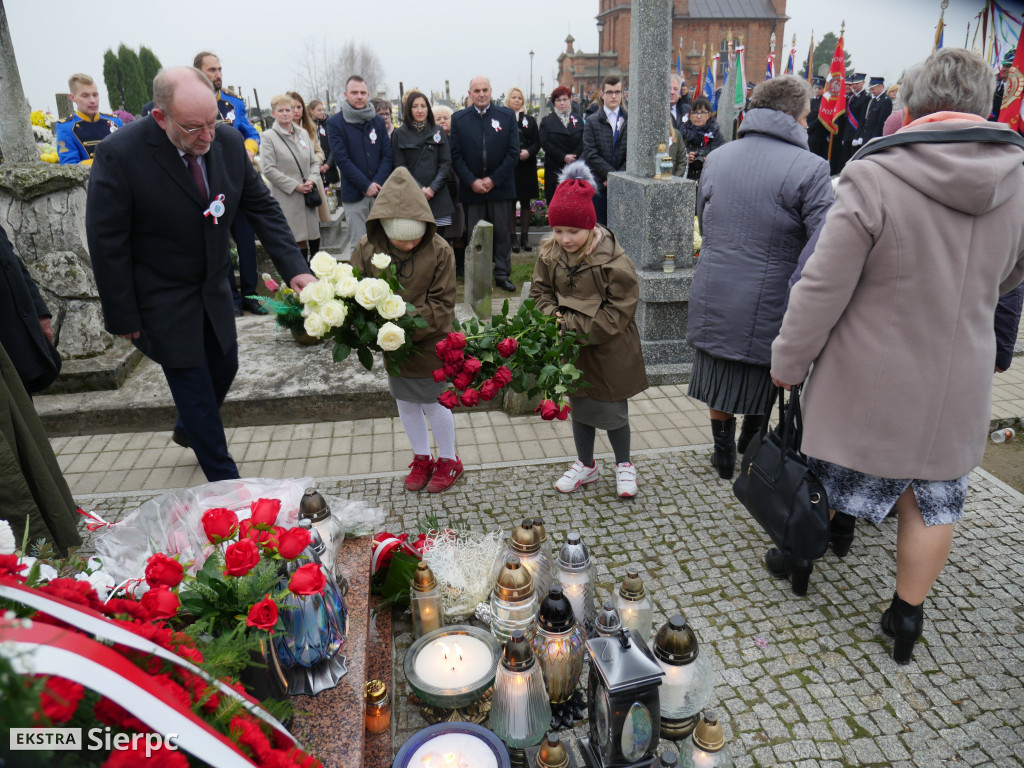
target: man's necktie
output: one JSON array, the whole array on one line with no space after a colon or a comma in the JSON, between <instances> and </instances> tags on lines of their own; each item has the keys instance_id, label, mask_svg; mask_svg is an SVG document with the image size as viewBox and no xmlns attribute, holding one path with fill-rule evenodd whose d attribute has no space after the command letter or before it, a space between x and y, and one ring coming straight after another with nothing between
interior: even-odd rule
<instances>
[{"instance_id":1,"label":"man's necktie","mask_svg":"<svg viewBox=\"0 0 1024 768\"><path fill-rule=\"evenodd\" d=\"M203 203L205 204L209 202L209 194L204 177L202 168L200 166L196 157L191 154L185 154L184 157L190 173L198 189Z\"/></svg>"}]
</instances>

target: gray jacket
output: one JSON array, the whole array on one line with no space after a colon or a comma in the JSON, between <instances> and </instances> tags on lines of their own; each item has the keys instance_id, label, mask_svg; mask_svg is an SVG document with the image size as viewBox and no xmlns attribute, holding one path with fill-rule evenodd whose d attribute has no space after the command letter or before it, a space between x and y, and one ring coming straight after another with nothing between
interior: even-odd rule
<instances>
[{"instance_id":1,"label":"gray jacket","mask_svg":"<svg viewBox=\"0 0 1024 768\"><path fill-rule=\"evenodd\" d=\"M697 214L704 241L692 283L687 342L714 357L768 366L771 362L771 344L780 329L790 276L809 237L815 231L834 200L827 162L808 151L807 130L786 113L769 109L755 109L748 112L739 130L739 138L708 155L698 188Z\"/></svg>"}]
</instances>

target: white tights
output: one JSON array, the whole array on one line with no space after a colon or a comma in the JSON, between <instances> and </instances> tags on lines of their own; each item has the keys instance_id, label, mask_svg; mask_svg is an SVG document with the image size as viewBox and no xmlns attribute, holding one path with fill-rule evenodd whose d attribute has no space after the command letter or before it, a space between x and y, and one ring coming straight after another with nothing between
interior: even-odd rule
<instances>
[{"instance_id":1,"label":"white tights","mask_svg":"<svg viewBox=\"0 0 1024 768\"><path fill-rule=\"evenodd\" d=\"M411 443L415 454L420 455L431 455L427 423L428 418L438 448L439 458L456 459L454 419L451 411L439 403L420 403L396 399L399 415L404 429Z\"/></svg>"}]
</instances>

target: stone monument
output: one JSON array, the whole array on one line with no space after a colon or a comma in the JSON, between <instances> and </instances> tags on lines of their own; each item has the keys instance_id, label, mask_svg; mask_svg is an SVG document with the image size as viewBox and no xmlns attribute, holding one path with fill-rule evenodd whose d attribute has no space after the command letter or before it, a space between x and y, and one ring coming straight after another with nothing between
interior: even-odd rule
<instances>
[{"instance_id":1,"label":"stone monument","mask_svg":"<svg viewBox=\"0 0 1024 768\"><path fill-rule=\"evenodd\" d=\"M685 341L689 295L695 261L693 255L693 231L697 184L677 177L664 181L655 179L654 156L659 144L668 141L670 127L668 97L671 65L673 0L637 0L632 6L626 172L611 173L608 178L608 224L635 265L639 276L640 300L636 316L648 378L651 384L678 383L689 377L694 352ZM675 271L664 272L665 255L674 254Z\"/></svg>"}]
</instances>

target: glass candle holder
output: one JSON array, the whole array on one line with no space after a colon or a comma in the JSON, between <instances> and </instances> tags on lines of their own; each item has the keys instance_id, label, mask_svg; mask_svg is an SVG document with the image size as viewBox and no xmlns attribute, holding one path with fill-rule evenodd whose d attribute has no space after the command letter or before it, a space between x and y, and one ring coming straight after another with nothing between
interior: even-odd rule
<instances>
[{"instance_id":1,"label":"glass candle holder","mask_svg":"<svg viewBox=\"0 0 1024 768\"><path fill-rule=\"evenodd\" d=\"M620 587L616 601L616 606L622 626L629 629L633 637L642 640L645 644L649 642L653 624L653 607L652 602L639 575L640 568L636 565L630 565L627 569L627 574Z\"/></svg>"},{"instance_id":2,"label":"glass candle holder","mask_svg":"<svg viewBox=\"0 0 1024 768\"><path fill-rule=\"evenodd\" d=\"M606 600L603 604L602 608L595 618L595 632L598 637L605 637L617 635L622 626L620 618L612 602Z\"/></svg>"},{"instance_id":3,"label":"glass candle holder","mask_svg":"<svg viewBox=\"0 0 1024 768\"><path fill-rule=\"evenodd\" d=\"M561 549L557 561L557 579L561 583L564 596L571 604L575 617L583 626L588 635L592 634L597 613L595 601L595 590L592 578L592 564L589 552L578 532L569 532L566 542Z\"/></svg>"},{"instance_id":4,"label":"glass candle holder","mask_svg":"<svg viewBox=\"0 0 1024 768\"><path fill-rule=\"evenodd\" d=\"M716 714L713 710L705 710L691 736L682 750L680 764L681 768L733 768L734 764L726 745L723 731Z\"/></svg>"},{"instance_id":5,"label":"glass candle holder","mask_svg":"<svg viewBox=\"0 0 1024 768\"><path fill-rule=\"evenodd\" d=\"M654 641L654 656L666 674L660 692L662 734L669 739L683 739L690 735L696 725L699 713L710 703L713 690L713 671L709 655L701 652L696 636L683 615L677 614L659 629Z\"/></svg>"},{"instance_id":6,"label":"glass candle holder","mask_svg":"<svg viewBox=\"0 0 1024 768\"><path fill-rule=\"evenodd\" d=\"M578 686L583 667L586 637L575 617L570 602L564 597L561 585L555 584L550 589L548 595L541 604L537 624L537 631L532 641L532 649L540 664L551 704L559 704L570 699Z\"/></svg>"},{"instance_id":7,"label":"glass candle holder","mask_svg":"<svg viewBox=\"0 0 1024 768\"><path fill-rule=\"evenodd\" d=\"M503 564L508 557L513 556L519 557L523 567L531 573L537 595L546 595L554 578L554 564L541 539L542 532L546 537L546 532L537 530L532 519L526 519L513 530L500 555L498 562ZM500 572L500 565L494 576Z\"/></svg>"},{"instance_id":8,"label":"glass candle holder","mask_svg":"<svg viewBox=\"0 0 1024 768\"><path fill-rule=\"evenodd\" d=\"M538 603L531 574L522 564L518 557L510 556L506 560L490 596L490 606L491 610L490 627L492 634L502 643L508 640L514 630L521 630L528 639L532 639L536 629L536 619Z\"/></svg>"},{"instance_id":9,"label":"glass candle holder","mask_svg":"<svg viewBox=\"0 0 1024 768\"><path fill-rule=\"evenodd\" d=\"M528 641L521 631L516 630L505 644L503 654L496 673L493 699L489 719L490 728L509 748L520 749L538 744L548 730L551 718L551 709L541 667L537 663Z\"/></svg>"},{"instance_id":10,"label":"glass candle holder","mask_svg":"<svg viewBox=\"0 0 1024 768\"><path fill-rule=\"evenodd\" d=\"M457 625L443 627L427 634L412 643L405 657L403 668L407 682L418 698L431 706L449 709L464 707L476 702L493 683L502 647L486 629Z\"/></svg>"},{"instance_id":11,"label":"glass candle holder","mask_svg":"<svg viewBox=\"0 0 1024 768\"><path fill-rule=\"evenodd\" d=\"M444 625L442 600L435 577L426 562L421 561L418 565L411 583L410 592L410 604L413 627L413 637L418 638Z\"/></svg>"},{"instance_id":12,"label":"glass candle holder","mask_svg":"<svg viewBox=\"0 0 1024 768\"><path fill-rule=\"evenodd\" d=\"M507 748L494 733L482 726L467 722L454 721L435 724L412 735L399 749L393 763L394 768L444 768L446 758L457 766L465 765L474 768L510 768L511 764Z\"/></svg>"},{"instance_id":13,"label":"glass candle holder","mask_svg":"<svg viewBox=\"0 0 1024 768\"><path fill-rule=\"evenodd\" d=\"M365 713L365 728L369 733L376 734L389 731L391 722L391 705L389 696L384 682L380 680L372 680L365 683L364 691L366 712Z\"/></svg>"}]
</instances>

